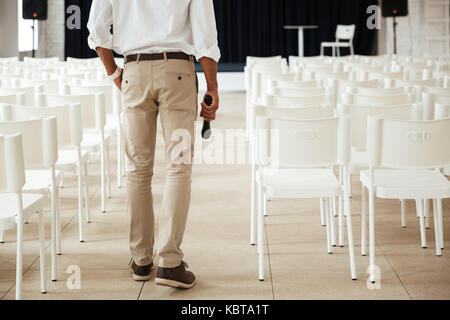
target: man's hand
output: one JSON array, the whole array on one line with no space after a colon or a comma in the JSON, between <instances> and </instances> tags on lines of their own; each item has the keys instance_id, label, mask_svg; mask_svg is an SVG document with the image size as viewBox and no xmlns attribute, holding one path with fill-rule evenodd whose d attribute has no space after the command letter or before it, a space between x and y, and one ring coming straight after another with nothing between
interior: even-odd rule
<instances>
[{"instance_id":1,"label":"man's hand","mask_svg":"<svg viewBox=\"0 0 450 320\"><path fill-rule=\"evenodd\" d=\"M203 101L201 105L202 109L200 115L206 121L210 122L216 120L216 112L219 107L219 99L217 77L217 62L210 58L206 57L201 57L199 61L203 69L205 75L207 86L207 91L205 95L210 95L212 98L212 102L211 106L207 106Z\"/></svg>"},{"instance_id":2,"label":"man's hand","mask_svg":"<svg viewBox=\"0 0 450 320\"><path fill-rule=\"evenodd\" d=\"M121 86L122 82L122 78L123 72L121 75L114 80L114 83L120 91L122 91Z\"/></svg>"},{"instance_id":3,"label":"man's hand","mask_svg":"<svg viewBox=\"0 0 450 320\"><path fill-rule=\"evenodd\" d=\"M219 98L218 91L216 90L214 91L207 91L205 95L210 95L212 98L212 104L209 106L207 105L203 102L201 103L202 109L200 116L204 118L204 120L210 122L215 120L216 118L216 111L218 110L219 106Z\"/></svg>"},{"instance_id":4,"label":"man's hand","mask_svg":"<svg viewBox=\"0 0 450 320\"><path fill-rule=\"evenodd\" d=\"M97 47L96 50L98 55L103 63L105 67L106 72L108 75L112 75L116 70L117 66L115 62L112 50L100 47ZM122 73L119 77L114 80L115 85L116 85L121 92Z\"/></svg>"}]
</instances>

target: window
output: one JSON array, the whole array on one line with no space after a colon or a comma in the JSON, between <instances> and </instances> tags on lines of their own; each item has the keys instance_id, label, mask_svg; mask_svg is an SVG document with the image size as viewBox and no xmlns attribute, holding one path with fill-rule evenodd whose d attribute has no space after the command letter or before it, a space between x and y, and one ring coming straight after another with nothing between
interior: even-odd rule
<instances>
[{"instance_id":1,"label":"window","mask_svg":"<svg viewBox=\"0 0 450 320\"><path fill-rule=\"evenodd\" d=\"M33 20L27 20L23 19L22 14L22 0L18 0L18 48L19 52L32 51L33 47L33 31L32 33ZM36 20L35 24L35 28L34 49L37 50L38 48L38 23Z\"/></svg>"}]
</instances>

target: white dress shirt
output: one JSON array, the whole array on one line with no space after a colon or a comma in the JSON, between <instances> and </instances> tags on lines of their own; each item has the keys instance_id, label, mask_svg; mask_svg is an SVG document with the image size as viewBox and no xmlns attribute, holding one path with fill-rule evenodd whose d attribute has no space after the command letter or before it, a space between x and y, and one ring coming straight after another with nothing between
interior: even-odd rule
<instances>
[{"instance_id":1,"label":"white dress shirt","mask_svg":"<svg viewBox=\"0 0 450 320\"><path fill-rule=\"evenodd\" d=\"M111 49L120 54L127 55L141 53L158 53L174 51L180 51L195 56L197 60L203 57L209 57L218 62L220 58L220 51L218 45L216 25L212 0L93 0L88 25L89 32L88 43L91 49L95 50L96 46ZM110 33L112 24L114 35Z\"/></svg>"}]
</instances>

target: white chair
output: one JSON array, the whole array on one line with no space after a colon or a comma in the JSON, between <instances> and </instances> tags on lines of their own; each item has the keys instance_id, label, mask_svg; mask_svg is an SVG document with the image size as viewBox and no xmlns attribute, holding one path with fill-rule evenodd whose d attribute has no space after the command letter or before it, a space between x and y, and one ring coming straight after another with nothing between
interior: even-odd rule
<instances>
[{"instance_id":1,"label":"white chair","mask_svg":"<svg viewBox=\"0 0 450 320\"><path fill-rule=\"evenodd\" d=\"M81 108L80 104L74 104L49 107L27 107L7 105L2 105L2 121L16 121L29 120L37 118L56 117L57 121L58 148L58 160L54 166L61 173L76 172L78 180L78 208L79 238L80 242L84 242L83 221L83 207L82 203L83 199L82 186L84 182L85 219L90 224L89 203L89 193L87 180L88 176L88 170L87 166L89 158L88 152L81 150L82 134L82 127ZM61 254L61 228L59 214L57 216L57 237L56 248L57 254Z\"/></svg>"},{"instance_id":2,"label":"white chair","mask_svg":"<svg viewBox=\"0 0 450 320\"><path fill-rule=\"evenodd\" d=\"M111 138L110 135L105 134L106 117L105 108L105 98L103 93L89 94L72 95L66 94L62 95L48 94L42 94L38 95L37 102L39 106L57 106L78 103L81 105L83 132L83 140L81 145L82 149L91 153L96 153L100 154L101 162L101 211L106 213L105 204L105 199L106 195L110 196L109 161L109 151L108 144Z\"/></svg>"},{"instance_id":3,"label":"white chair","mask_svg":"<svg viewBox=\"0 0 450 320\"><path fill-rule=\"evenodd\" d=\"M351 276L353 280L357 279L355 264L350 206L346 183L344 178L347 164L350 158L350 123L349 118L333 118L314 120L299 120L258 117L257 122L257 128L262 131L257 140L257 158L258 168L257 172L258 192L258 243L259 265L259 279L264 281L264 221L263 206L264 196L272 198L314 198L325 199L328 253L332 253L331 229L334 224L331 207L331 199L339 197L340 223L343 219L345 210L347 218L347 223ZM340 177L336 177L332 168L338 164Z\"/></svg>"},{"instance_id":4,"label":"white chair","mask_svg":"<svg viewBox=\"0 0 450 320\"><path fill-rule=\"evenodd\" d=\"M7 95L0 94L0 103L12 104L16 104L21 105L25 104L25 95L24 93L20 93L18 94L5 94Z\"/></svg>"},{"instance_id":5,"label":"white chair","mask_svg":"<svg viewBox=\"0 0 450 320\"><path fill-rule=\"evenodd\" d=\"M366 95L354 94L346 92L342 96L342 102L345 104L364 105L368 106L387 105L396 105L414 103L415 101L415 94L407 94L385 95Z\"/></svg>"},{"instance_id":6,"label":"white chair","mask_svg":"<svg viewBox=\"0 0 450 320\"><path fill-rule=\"evenodd\" d=\"M6 87L0 87L0 95L15 95L24 93L23 94L25 95L24 99L24 103L27 105L33 105L34 103L36 94L43 92L43 86L28 86Z\"/></svg>"},{"instance_id":7,"label":"white chair","mask_svg":"<svg viewBox=\"0 0 450 320\"><path fill-rule=\"evenodd\" d=\"M3 57L5 58L0 58L0 64L8 64L15 63L19 62L19 58L17 57Z\"/></svg>"},{"instance_id":8,"label":"white chair","mask_svg":"<svg viewBox=\"0 0 450 320\"><path fill-rule=\"evenodd\" d=\"M329 104L325 104L323 105L300 106L294 107L285 107L278 105L265 105L267 106L259 105L255 106L252 111L256 122L256 117L270 117L275 115L279 117L299 119L313 119L328 118L335 115L334 108ZM250 214L251 218L250 239L250 244L252 245L256 244L256 235L255 231L256 215L255 207L256 197L256 143L251 142L250 147L251 169L251 207ZM323 227L325 224L325 219L323 211L321 207L321 220ZM270 199L266 198L264 202L264 214L267 215L266 207L267 201ZM252 140L257 139L257 134L254 130Z\"/></svg>"},{"instance_id":9,"label":"white chair","mask_svg":"<svg viewBox=\"0 0 450 320\"><path fill-rule=\"evenodd\" d=\"M28 57L24 57L24 63L31 64L50 65L60 62L60 61L59 57L54 57L38 58Z\"/></svg>"},{"instance_id":10,"label":"white chair","mask_svg":"<svg viewBox=\"0 0 450 320\"><path fill-rule=\"evenodd\" d=\"M25 177L24 160L22 143L20 134L15 134L11 135L0 135L0 208L0 227L1 231L15 228L17 224L16 283L16 299L20 300L22 297L23 254L23 227L24 221L36 213L39 213L39 237L40 259L40 289L42 293L46 293L45 260L45 242L43 211L46 201L45 196L39 193L33 194L31 193L23 194L21 190L25 183Z\"/></svg>"},{"instance_id":11,"label":"white chair","mask_svg":"<svg viewBox=\"0 0 450 320\"><path fill-rule=\"evenodd\" d=\"M344 47L349 48L352 56L354 55L353 39L355 32L355 25L338 25L337 28L335 38L336 36L336 42L321 42L321 56L325 55L324 54L324 49L328 47L332 48L332 56L335 57L336 55L336 48L337 50L337 56L340 57L340 49ZM348 41L346 42L341 42L341 40Z\"/></svg>"},{"instance_id":12,"label":"white chair","mask_svg":"<svg viewBox=\"0 0 450 320\"><path fill-rule=\"evenodd\" d=\"M121 176L125 174L124 162L125 164L124 149L122 135L121 116L123 105L122 93L118 89L111 81L91 80L84 80L78 79L74 82L78 84L68 86L71 94L98 93L104 93L105 97L106 113L106 119L105 132L107 136L114 135L117 137L117 186L121 188Z\"/></svg>"},{"instance_id":13,"label":"white chair","mask_svg":"<svg viewBox=\"0 0 450 320\"><path fill-rule=\"evenodd\" d=\"M26 182L22 189L23 192L35 194L38 193L44 195L45 198L50 198L51 214L51 249L52 271L52 280L56 281L57 270L56 269L56 227L58 195L56 186L56 182L59 177L59 173L55 169L55 164L58 158L57 135L57 130L56 117L51 118L39 119L25 121L14 121L0 122L0 134L11 134L20 132L22 136Z\"/></svg>"},{"instance_id":14,"label":"white chair","mask_svg":"<svg viewBox=\"0 0 450 320\"><path fill-rule=\"evenodd\" d=\"M423 209L424 205L424 199L433 199L436 255L440 256L443 245L442 208L442 198L450 198L450 182L436 169L445 167L450 165L450 119L431 121L411 121L389 120L370 117L368 121L367 136L367 146L369 157L369 170L362 171L360 177L363 187L362 230L364 231L363 240L365 239L366 187L369 194L369 231L370 253L370 280L374 283L376 279L375 262L375 219L374 204L375 196L380 198L409 199L419 200L420 230L421 230L422 246L426 248L426 241Z\"/></svg>"}]
</instances>

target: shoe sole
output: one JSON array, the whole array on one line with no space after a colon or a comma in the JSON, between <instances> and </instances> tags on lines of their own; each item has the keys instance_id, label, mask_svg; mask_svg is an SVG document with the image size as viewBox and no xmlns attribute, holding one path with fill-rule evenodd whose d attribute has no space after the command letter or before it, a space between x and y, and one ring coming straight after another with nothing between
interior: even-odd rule
<instances>
[{"instance_id":1,"label":"shoe sole","mask_svg":"<svg viewBox=\"0 0 450 320\"><path fill-rule=\"evenodd\" d=\"M151 276L151 274L144 276L136 275L130 267L130 270L132 274L133 280L138 281L146 281L150 280Z\"/></svg>"},{"instance_id":2,"label":"shoe sole","mask_svg":"<svg viewBox=\"0 0 450 320\"><path fill-rule=\"evenodd\" d=\"M166 279L160 278L155 278L155 284L165 286L176 288L189 289L193 287L195 285L196 281L194 279L194 282L190 284L188 284L181 282L173 280Z\"/></svg>"}]
</instances>

